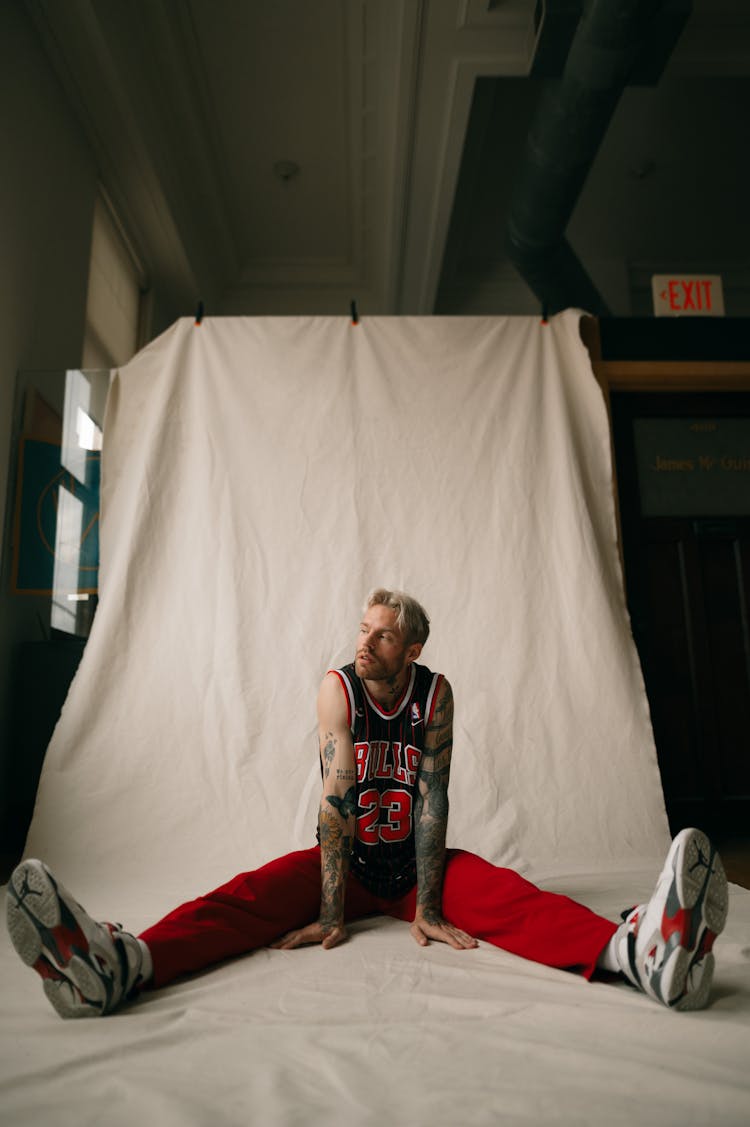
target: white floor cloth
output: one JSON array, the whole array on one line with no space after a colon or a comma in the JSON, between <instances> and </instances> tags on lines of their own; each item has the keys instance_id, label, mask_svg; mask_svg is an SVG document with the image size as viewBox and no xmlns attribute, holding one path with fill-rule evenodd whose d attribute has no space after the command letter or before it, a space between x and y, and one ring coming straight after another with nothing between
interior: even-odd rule
<instances>
[{"instance_id":1,"label":"white floor cloth","mask_svg":"<svg viewBox=\"0 0 750 1127\"><path fill-rule=\"evenodd\" d=\"M578 315L570 311L543 325L533 318L367 318L355 327L342 318L181 320L115 375L105 424L101 598L94 629L47 756L26 854L45 857L93 913L139 930L177 903L263 861L313 842L319 787L314 708L317 685L328 666L351 658L363 595L374 585L404 586L425 603L434 625L422 660L449 676L457 699L449 840L578 896L611 918L648 893L669 842L645 695L627 620L616 543L608 426L604 403L578 336ZM3 937L0 947L4 1020L0 1026L0 1121L11 1123L381 1123L746 1123L750 1112L750 895L734 889L729 928L717 945L720 962L715 1005L702 1015L673 1016L624 987L591 985L484 946L474 953L415 947L404 925L377 919L356 925L351 943L335 951L261 952L175 986L107 1021L61 1025Z\"/></svg>"}]
</instances>

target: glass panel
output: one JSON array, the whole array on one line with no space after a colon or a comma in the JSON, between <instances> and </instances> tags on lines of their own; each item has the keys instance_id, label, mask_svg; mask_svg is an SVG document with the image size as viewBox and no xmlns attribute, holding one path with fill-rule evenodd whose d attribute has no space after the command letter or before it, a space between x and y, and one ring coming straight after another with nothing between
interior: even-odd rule
<instances>
[{"instance_id":1,"label":"glass panel","mask_svg":"<svg viewBox=\"0 0 750 1127\"><path fill-rule=\"evenodd\" d=\"M642 516L738 516L750 514L750 418L652 418L634 419L634 434Z\"/></svg>"},{"instance_id":2,"label":"glass panel","mask_svg":"<svg viewBox=\"0 0 750 1127\"><path fill-rule=\"evenodd\" d=\"M15 475L11 573L11 595L36 597L48 609L36 612L54 631L85 638L90 631L98 594L100 465L104 414L110 379L110 370L72 370L56 373L22 373L19 377L17 433L18 460Z\"/></svg>"}]
</instances>

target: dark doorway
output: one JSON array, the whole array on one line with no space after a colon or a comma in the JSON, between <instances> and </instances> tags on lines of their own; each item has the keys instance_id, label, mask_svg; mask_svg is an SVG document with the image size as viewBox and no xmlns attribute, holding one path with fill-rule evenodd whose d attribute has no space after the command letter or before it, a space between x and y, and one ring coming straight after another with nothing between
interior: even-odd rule
<instances>
[{"instance_id":1,"label":"dark doorway","mask_svg":"<svg viewBox=\"0 0 750 1127\"><path fill-rule=\"evenodd\" d=\"M647 690L671 831L696 823L719 837L746 832L750 822L750 456L750 394L649 394L617 393L611 397L628 603Z\"/></svg>"}]
</instances>

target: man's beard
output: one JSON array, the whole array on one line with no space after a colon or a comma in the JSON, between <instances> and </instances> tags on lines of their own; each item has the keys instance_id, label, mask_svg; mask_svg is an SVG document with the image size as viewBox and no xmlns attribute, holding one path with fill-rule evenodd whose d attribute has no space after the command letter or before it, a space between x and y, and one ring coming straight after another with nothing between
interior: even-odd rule
<instances>
[{"instance_id":1,"label":"man's beard","mask_svg":"<svg viewBox=\"0 0 750 1127\"><path fill-rule=\"evenodd\" d=\"M366 680L377 681L396 682L401 676L407 663L402 659L388 667L382 661L369 654L369 660L363 660L367 655L356 654L355 659L355 671L359 677Z\"/></svg>"}]
</instances>

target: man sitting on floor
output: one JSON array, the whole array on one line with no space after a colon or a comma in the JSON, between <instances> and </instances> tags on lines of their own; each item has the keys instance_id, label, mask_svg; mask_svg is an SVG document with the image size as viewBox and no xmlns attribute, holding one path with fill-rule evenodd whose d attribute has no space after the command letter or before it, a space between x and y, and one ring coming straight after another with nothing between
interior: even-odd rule
<instances>
[{"instance_id":1,"label":"man sitting on floor","mask_svg":"<svg viewBox=\"0 0 750 1127\"><path fill-rule=\"evenodd\" d=\"M474 948L481 939L531 960L591 977L598 970L620 974L654 1000L679 1011L706 1006L714 969L713 942L725 924L728 904L727 884L720 858L703 832L686 828L675 838L650 901L629 911L619 926L566 897L537 888L512 870L497 867L471 853L445 849L452 742L453 696L448 680L416 662L429 634L429 619L420 604L404 593L379 589L370 594L360 626L354 662L325 675L319 694L318 711L322 788L316 845L278 859L176 909L137 938L114 924L95 922L39 860L24 860L11 875L7 903L9 935L21 959L42 977L47 998L62 1017L101 1016L151 988L162 987L178 977L263 946L287 949L314 943L330 950L346 938L346 922L378 911L406 921L418 945L438 940L460 950Z\"/></svg>"}]
</instances>

